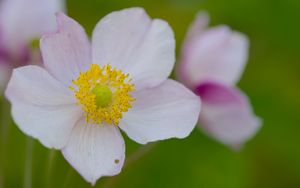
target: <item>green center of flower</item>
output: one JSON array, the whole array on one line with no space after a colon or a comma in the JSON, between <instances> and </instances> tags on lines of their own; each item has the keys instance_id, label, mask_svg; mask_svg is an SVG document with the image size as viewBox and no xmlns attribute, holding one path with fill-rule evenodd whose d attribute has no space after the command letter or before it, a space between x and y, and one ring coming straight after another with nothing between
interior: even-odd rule
<instances>
[{"instance_id":1,"label":"green center of flower","mask_svg":"<svg viewBox=\"0 0 300 188\"><path fill-rule=\"evenodd\" d=\"M37 37L36 39L32 39L30 42L30 47L33 49L39 49L39 40Z\"/></svg>"},{"instance_id":2,"label":"green center of flower","mask_svg":"<svg viewBox=\"0 0 300 188\"><path fill-rule=\"evenodd\" d=\"M106 107L110 104L112 103L113 94L109 87L105 85L98 84L90 91L96 96L95 99L96 105L98 108L101 107Z\"/></svg>"}]
</instances>

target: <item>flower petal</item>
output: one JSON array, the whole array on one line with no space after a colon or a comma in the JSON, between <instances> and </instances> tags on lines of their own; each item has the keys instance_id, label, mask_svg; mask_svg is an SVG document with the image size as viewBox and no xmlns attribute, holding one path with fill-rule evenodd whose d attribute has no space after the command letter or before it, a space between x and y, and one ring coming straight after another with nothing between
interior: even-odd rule
<instances>
[{"instance_id":1,"label":"flower petal","mask_svg":"<svg viewBox=\"0 0 300 188\"><path fill-rule=\"evenodd\" d=\"M125 113L123 118L120 122L120 128L127 133L129 137L139 143L144 144L148 142L176 137L181 138L188 136L195 126L197 122L200 111L200 99L181 84L172 80L168 80L156 87L143 90L135 94L136 101L134 103L132 109Z\"/></svg>"},{"instance_id":2,"label":"flower petal","mask_svg":"<svg viewBox=\"0 0 300 188\"><path fill-rule=\"evenodd\" d=\"M190 83L190 76L186 69L188 63L186 59L188 58L184 55L189 54L184 52L189 52L190 50L189 48L191 47L190 43L193 43L194 40L198 40L199 36L201 36L201 34L205 33L207 28L208 27L210 18L208 13L206 12L199 12L194 20L189 27L186 35L184 40L184 44L181 50L182 52L181 57L181 61L176 67L176 75L178 79L179 80L187 86L193 89L193 83Z\"/></svg>"},{"instance_id":3,"label":"flower petal","mask_svg":"<svg viewBox=\"0 0 300 188\"><path fill-rule=\"evenodd\" d=\"M193 38L193 40L187 40L184 45L181 56L181 64L178 71L179 75L183 80L187 86L194 89L199 83L207 80L211 80L229 85L235 85L239 80L243 71L248 58L248 52L249 46L247 37L241 33L233 32L226 26L219 26L214 28L210 29L205 32L201 31L198 36Z\"/></svg>"},{"instance_id":4,"label":"flower petal","mask_svg":"<svg viewBox=\"0 0 300 188\"><path fill-rule=\"evenodd\" d=\"M12 115L15 122L22 131L31 136L40 140L46 147L60 149L66 144L72 129L75 124L82 115L81 109L76 106L74 98L66 88L43 69L37 66L26 66L24 67L15 69L9 82L5 93L7 98L12 104Z\"/></svg>"},{"instance_id":5,"label":"flower petal","mask_svg":"<svg viewBox=\"0 0 300 188\"><path fill-rule=\"evenodd\" d=\"M196 18L190 26L187 33L186 40L191 40L195 37L197 38L202 32L206 32L205 31L208 26L210 18L209 19L209 14L207 12L203 11L204 12L199 12L196 17Z\"/></svg>"},{"instance_id":6,"label":"flower petal","mask_svg":"<svg viewBox=\"0 0 300 188\"><path fill-rule=\"evenodd\" d=\"M124 141L121 134L116 126L104 125L96 125L86 124L84 117L74 128L70 139L68 143L62 152L67 161L83 176L85 180L86 180L94 185L99 178L103 176L112 176L120 173L122 167L124 162L125 156L125 146Z\"/></svg>"},{"instance_id":7,"label":"flower petal","mask_svg":"<svg viewBox=\"0 0 300 188\"><path fill-rule=\"evenodd\" d=\"M103 18L97 25L94 31L92 40L93 62L103 65L108 63L126 73L129 73L138 90L143 88L155 86L166 80L172 70L175 60L175 44L173 32L169 25L165 22L157 19L151 20L144 10L140 8L132 8L112 13Z\"/></svg>"},{"instance_id":8,"label":"flower petal","mask_svg":"<svg viewBox=\"0 0 300 188\"><path fill-rule=\"evenodd\" d=\"M88 69L91 62L91 55L90 44L86 34L83 28L74 20L68 17L62 13L58 13L57 16L58 31L55 33L44 35L41 40L41 49L42 55L46 69L57 79L64 83L65 85L70 86L72 80L77 78L80 72Z\"/></svg>"},{"instance_id":9,"label":"flower petal","mask_svg":"<svg viewBox=\"0 0 300 188\"><path fill-rule=\"evenodd\" d=\"M55 28L55 12L64 10L64 0L2 0L0 7L0 27L5 36L4 38L9 48L17 48L23 45L33 39L41 37L43 33L51 31Z\"/></svg>"},{"instance_id":10,"label":"flower petal","mask_svg":"<svg viewBox=\"0 0 300 188\"><path fill-rule=\"evenodd\" d=\"M200 121L202 126L206 132L217 140L228 146L232 147L234 149L238 149L242 147L244 143L254 136L261 126L261 120L254 114L247 98L243 93L236 89L232 88L219 84L211 82L207 82L202 84L197 88L197 92L201 97L203 106L202 107L202 111L200 115Z\"/></svg>"}]
</instances>

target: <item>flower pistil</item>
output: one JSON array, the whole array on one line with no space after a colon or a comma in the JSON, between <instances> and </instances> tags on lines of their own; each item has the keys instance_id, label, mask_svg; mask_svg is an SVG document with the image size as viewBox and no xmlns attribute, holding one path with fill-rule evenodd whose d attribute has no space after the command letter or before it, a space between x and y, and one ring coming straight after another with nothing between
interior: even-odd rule
<instances>
[{"instance_id":1,"label":"flower pistil","mask_svg":"<svg viewBox=\"0 0 300 188\"><path fill-rule=\"evenodd\" d=\"M135 90L135 85L131 83L133 81L129 78L129 74L125 74L120 70L113 68L109 64L101 67L97 64L92 64L89 70L85 72L81 72L79 76L76 80L73 80L73 83L76 87L71 86L70 89L74 92L78 102L77 104L82 106L86 118L86 122L89 123L100 124L105 122L111 125L118 125L119 121L122 117L122 114L132 107L132 102L136 99L131 96L131 92Z\"/></svg>"}]
</instances>

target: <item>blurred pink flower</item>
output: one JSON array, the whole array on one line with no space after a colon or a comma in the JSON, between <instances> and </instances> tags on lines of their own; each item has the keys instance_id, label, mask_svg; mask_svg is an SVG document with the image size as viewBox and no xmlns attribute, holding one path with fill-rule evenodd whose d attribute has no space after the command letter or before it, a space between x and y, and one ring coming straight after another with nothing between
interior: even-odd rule
<instances>
[{"instance_id":1,"label":"blurred pink flower","mask_svg":"<svg viewBox=\"0 0 300 188\"><path fill-rule=\"evenodd\" d=\"M246 141L255 135L261 125L261 120L254 114L247 98L244 93L238 90L235 86L239 80L244 70L248 57L249 46L247 37L241 33L232 31L230 28L224 25L214 27L208 29L209 15L204 12L198 14L196 20L192 24L189 30L181 52L181 58L177 70L177 76L186 86L193 90L196 94L200 96L203 105L199 120L202 127L205 132L217 140L234 149L240 149Z\"/></svg>"},{"instance_id":2,"label":"blurred pink flower","mask_svg":"<svg viewBox=\"0 0 300 188\"><path fill-rule=\"evenodd\" d=\"M175 42L172 29L165 21L157 19L152 20L142 8L131 8L111 13L100 20L94 30L91 45L84 30L77 22L61 13L57 14L58 29L56 33L46 35L41 38L41 50L45 68L30 65L14 70L6 91L6 96L12 104L12 115L19 128L27 134L40 140L45 146L50 148L61 149L64 156L75 169L89 182L93 184L102 176L110 176L118 174L123 166L125 155L125 144L119 129L123 130L130 138L141 144L175 137L182 138L188 136L197 123L200 110L200 100L196 95L181 84L167 78L171 72L175 61Z\"/></svg>"},{"instance_id":3,"label":"blurred pink flower","mask_svg":"<svg viewBox=\"0 0 300 188\"><path fill-rule=\"evenodd\" d=\"M49 32L55 30L55 12L64 10L64 0L2 0L0 3L0 74L0 90L4 88L14 67L25 65L33 61L32 55L34 55L30 47L32 41L40 38L43 33ZM33 62L36 64L40 62Z\"/></svg>"}]
</instances>

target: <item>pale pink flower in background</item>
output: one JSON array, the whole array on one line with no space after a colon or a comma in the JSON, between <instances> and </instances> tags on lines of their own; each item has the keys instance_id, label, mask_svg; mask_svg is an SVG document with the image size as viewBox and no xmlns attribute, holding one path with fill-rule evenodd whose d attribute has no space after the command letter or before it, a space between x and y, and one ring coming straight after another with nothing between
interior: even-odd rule
<instances>
[{"instance_id":1,"label":"pale pink flower in background","mask_svg":"<svg viewBox=\"0 0 300 188\"><path fill-rule=\"evenodd\" d=\"M198 14L196 20L192 24L189 30L182 48L180 61L177 70L177 76L185 85L196 93L201 99L203 105L199 120L201 126L205 132L217 140L234 149L240 149L247 140L254 136L261 126L261 121L253 112L247 97L235 87L243 72L248 58L249 43L247 37L243 34L238 32L232 31L229 27L224 25L208 28L209 19L208 14L203 12Z\"/></svg>"},{"instance_id":2,"label":"pale pink flower in background","mask_svg":"<svg viewBox=\"0 0 300 188\"><path fill-rule=\"evenodd\" d=\"M55 30L55 12L64 10L64 0L2 0L0 3L0 75L0 90L4 88L9 78L12 69L19 66L25 65L33 62L33 52L30 48L32 41L39 39L43 33L49 32ZM41 62L34 62L36 64Z\"/></svg>"},{"instance_id":3,"label":"pale pink flower in background","mask_svg":"<svg viewBox=\"0 0 300 188\"><path fill-rule=\"evenodd\" d=\"M95 26L91 44L84 30L77 22L61 13L57 14L58 31L54 33L43 36L40 43L44 67L30 65L14 70L6 91L6 96L12 104L12 114L16 123L23 132L41 141L46 147L60 149L67 160L87 181L93 184L102 176L112 176L120 173L125 157L125 144L119 129L124 131L130 138L141 144L175 137L182 138L188 136L197 123L200 111L200 100L196 95L181 84L167 78L171 72L175 61L175 42L173 32L169 25L163 20L157 19L152 20L142 8L132 8L111 13L104 18Z\"/></svg>"}]
</instances>

